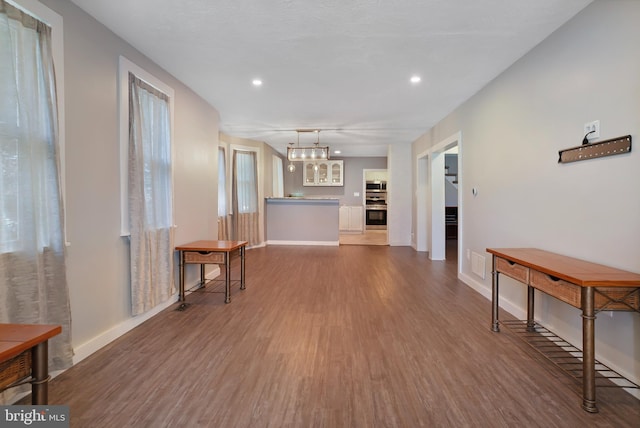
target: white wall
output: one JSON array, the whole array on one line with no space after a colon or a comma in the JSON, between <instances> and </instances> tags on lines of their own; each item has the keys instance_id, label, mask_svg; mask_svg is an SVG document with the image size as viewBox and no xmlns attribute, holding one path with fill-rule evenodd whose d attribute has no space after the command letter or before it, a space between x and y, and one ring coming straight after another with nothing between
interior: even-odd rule
<instances>
[{"instance_id":1,"label":"white wall","mask_svg":"<svg viewBox=\"0 0 640 428\"><path fill-rule=\"evenodd\" d=\"M67 272L72 314L72 341L77 358L82 358L137 323L141 317L131 318L130 311L128 245L126 238L120 237L119 188L118 58L121 54L173 88L175 92L175 221L178 227L174 236L177 244L197 239L215 239L217 235L217 176L218 112L190 90L77 7L67 0L42 0L44 4L62 16L64 23L64 62L66 126L66 199L67 235L70 245L67 250ZM197 266L187 274L195 279Z\"/></svg>"},{"instance_id":2,"label":"white wall","mask_svg":"<svg viewBox=\"0 0 640 428\"><path fill-rule=\"evenodd\" d=\"M463 187L461 220L465 248L487 256L487 271L490 272L490 256L484 252L487 247L535 247L640 273L640 153L636 150L629 154L568 164L557 164L558 150L581 145L584 123L600 119L602 140L629 134L637 141L640 136L640 57L637 50L640 39L640 2L625 0L596 1L412 144L414 158L447 136L461 131L464 138L462 173ZM599 314L596 324L596 350L598 359L611 364L636 382L640 381L640 315L629 313ZM536 317L549 328L581 347L581 320L579 311L546 296L537 298ZM501 282L501 295L507 299L504 304L519 317L523 317L526 301L525 287L505 278ZM484 280L471 273L470 260L462 259L462 279L489 297L491 274ZM473 187L479 190L476 198L470 193Z\"/></svg>"}]
</instances>

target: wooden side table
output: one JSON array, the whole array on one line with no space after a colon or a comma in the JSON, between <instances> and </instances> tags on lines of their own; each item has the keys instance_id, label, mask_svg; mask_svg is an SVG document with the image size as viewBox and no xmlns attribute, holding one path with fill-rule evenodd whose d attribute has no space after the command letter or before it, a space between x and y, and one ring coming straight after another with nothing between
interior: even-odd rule
<instances>
[{"instance_id":1,"label":"wooden side table","mask_svg":"<svg viewBox=\"0 0 640 428\"><path fill-rule=\"evenodd\" d=\"M204 285L205 279L204 266L207 264L216 264L225 266L225 303L230 303L231 265L233 251L238 251L240 256L241 270L240 287L241 291L245 289L245 248L248 243L247 241L204 240L201 240L175 247L175 250L180 252L180 268L179 301L185 302L185 264L200 264L201 285Z\"/></svg>"},{"instance_id":2,"label":"wooden side table","mask_svg":"<svg viewBox=\"0 0 640 428\"><path fill-rule=\"evenodd\" d=\"M583 409L592 413L598 412L596 401L595 336L595 324L596 314L600 311L634 311L640 313L640 274L627 271L558 254L535 248L487 248L487 252L492 254L492 330L499 333L499 275L503 274L527 286L527 331L534 331L534 289L558 299L582 311L582 334L583 350L582 369Z\"/></svg>"},{"instance_id":3,"label":"wooden side table","mask_svg":"<svg viewBox=\"0 0 640 428\"><path fill-rule=\"evenodd\" d=\"M60 325L20 324L0 324L0 391L22 384L31 377L32 391L32 405L48 405L48 382L50 378L48 371L48 340L61 333L62 329Z\"/></svg>"}]
</instances>

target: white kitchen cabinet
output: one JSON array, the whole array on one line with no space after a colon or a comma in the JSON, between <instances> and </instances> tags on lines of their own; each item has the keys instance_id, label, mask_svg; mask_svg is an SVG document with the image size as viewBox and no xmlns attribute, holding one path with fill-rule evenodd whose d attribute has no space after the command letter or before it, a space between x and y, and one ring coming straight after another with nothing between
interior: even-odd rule
<instances>
[{"instance_id":1,"label":"white kitchen cabinet","mask_svg":"<svg viewBox=\"0 0 640 428\"><path fill-rule=\"evenodd\" d=\"M344 171L343 170L344 160L328 160L326 161L307 161L303 162L303 186L343 186Z\"/></svg>"},{"instance_id":2,"label":"white kitchen cabinet","mask_svg":"<svg viewBox=\"0 0 640 428\"><path fill-rule=\"evenodd\" d=\"M339 209L339 225L340 231L358 232L362 232L363 228L363 206L341 206Z\"/></svg>"}]
</instances>

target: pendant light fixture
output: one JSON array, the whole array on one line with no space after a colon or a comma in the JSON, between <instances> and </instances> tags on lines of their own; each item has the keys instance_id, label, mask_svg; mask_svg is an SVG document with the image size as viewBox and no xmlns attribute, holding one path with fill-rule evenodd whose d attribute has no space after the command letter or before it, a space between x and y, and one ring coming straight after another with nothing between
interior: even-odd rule
<instances>
[{"instance_id":1,"label":"pendant light fixture","mask_svg":"<svg viewBox=\"0 0 640 428\"><path fill-rule=\"evenodd\" d=\"M287 169L290 173L294 173L296 171L296 167L294 163L290 161L287 167ZM294 143L289 143L290 148ZM289 152L289 147L288 150Z\"/></svg>"},{"instance_id":2,"label":"pendant light fixture","mask_svg":"<svg viewBox=\"0 0 640 428\"><path fill-rule=\"evenodd\" d=\"M295 147L292 142L287 149L287 158L290 162L316 160L328 160L330 151L328 146L320 146L319 139L320 129L298 129L296 131L298 135L297 145ZM314 131L317 135L317 141L311 146L300 146L299 137L300 139L300 133L309 133Z\"/></svg>"}]
</instances>

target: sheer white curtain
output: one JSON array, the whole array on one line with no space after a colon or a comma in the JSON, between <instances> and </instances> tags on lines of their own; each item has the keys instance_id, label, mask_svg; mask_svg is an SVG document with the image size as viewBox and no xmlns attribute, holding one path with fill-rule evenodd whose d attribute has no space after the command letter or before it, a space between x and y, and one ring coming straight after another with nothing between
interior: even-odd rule
<instances>
[{"instance_id":1,"label":"sheer white curtain","mask_svg":"<svg viewBox=\"0 0 640 428\"><path fill-rule=\"evenodd\" d=\"M247 241L250 246L259 244L259 230L257 178L257 166L256 153L252 151L233 150L233 239Z\"/></svg>"},{"instance_id":2,"label":"sheer white curtain","mask_svg":"<svg viewBox=\"0 0 640 428\"><path fill-rule=\"evenodd\" d=\"M229 235L230 219L229 219L227 206L226 167L226 163L225 148L220 147L218 151L219 155L218 162L218 239L223 240L229 240Z\"/></svg>"},{"instance_id":3,"label":"sheer white curtain","mask_svg":"<svg viewBox=\"0 0 640 428\"><path fill-rule=\"evenodd\" d=\"M71 323L67 282L66 278L63 215L58 155L56 95L51 48L51 29L43 23L0 0L0 160L2 169L0 175L0 214L2 218L0 225L0 323L42 323L62 325L62 334L51 340L49 350L49 367L53 370L65 369L72 364ZM3 401L12 399L6 394Z\"/></svg>"},{"instance_id":4,"label":"sheer white curtain","mask_svg":"<svg viewBox=\"0 0 640 428\"><path fill-rule=\"evenodd\" d=\"M129 153L128 160L130 252L132 315L141 314L169 299L173 291L173 253L172 208L170 106L168 96L130 73L129 78Z\"/></svg>"}]
</instances>

